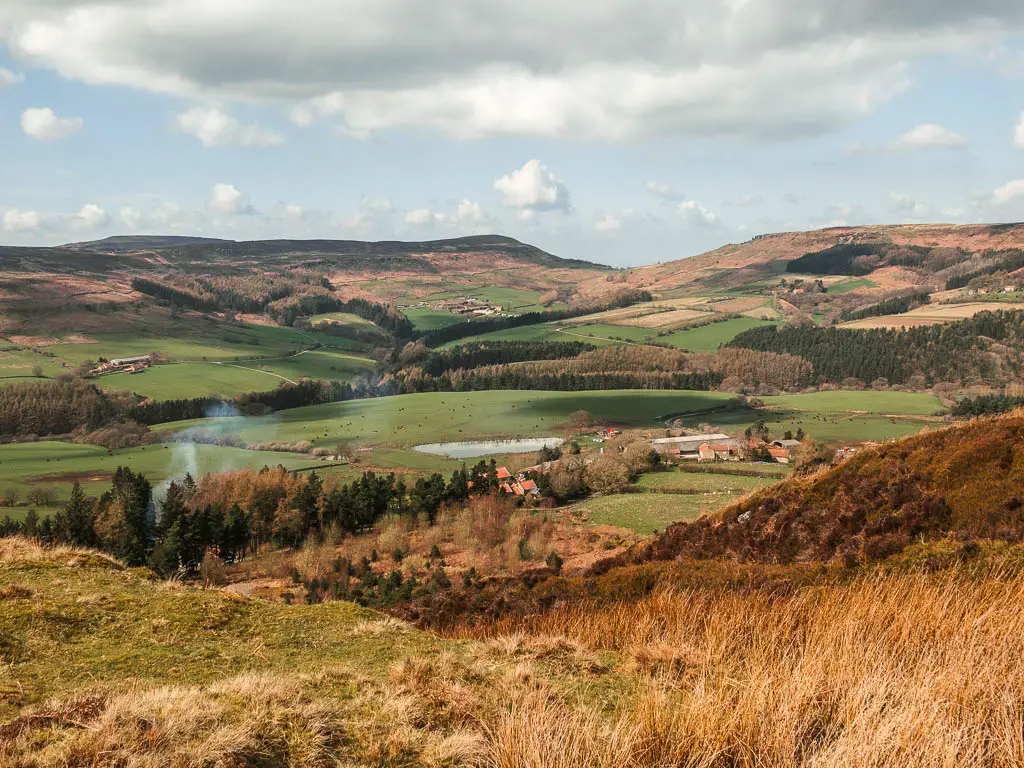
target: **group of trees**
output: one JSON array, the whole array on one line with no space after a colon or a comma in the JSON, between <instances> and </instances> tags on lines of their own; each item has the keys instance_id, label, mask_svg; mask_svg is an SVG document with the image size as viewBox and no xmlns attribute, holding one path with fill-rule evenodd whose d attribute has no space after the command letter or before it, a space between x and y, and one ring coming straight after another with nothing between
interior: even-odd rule
<instances>
[{"instance_id":1,"label":"group of trees","mask_svg":"<svg viewBox=\"0 0 1024 768\"><path fill-rule=\"evenodd\" d=\"M0 437L13 438L69 434L77 429L91 431L120 420L134 399L131 395L108 393L89 383L69 376L51 380L28 382L0 386Z\"/></svg>"},{"instance_id":2,"label":"group of trees","mask_svg":"<svg viewBox=\"0 0 1024 768\"><path fill-rule=\"evenodd\" d=\"M844 322L879 316L903 314L930 302L930 294L925 291L916 291L911 293L887 299L867 307L842 312L839 319Z\"/></svg>"},{"instance_id":3,"label":"group of trees","mask_svg":"<svg viewBox=\"0 0 1024 768\"><path fill-rule=\"evenodd\" d=\"M1024 406L1024 397L999 394L987 394L974 397L966 397L957 402L952 409L952 415L959 417L972 417L1005 413Z\"/></svg>"},{"instance_id":4,"label":"group of trees","mask_svg":"<svg viewBox=\"0 0 1024 768\"><path fill-rule=\"evenodd\" d=\"M904 384L913 376L923 376L926 382L971 380L989 383L1000 383L1019 374L1024 353L1024 312L981 312L973 317L946 324L905 329L871 329L861 330L804 326L763 326L743 332L731 341L727 346L794 355L806 359L813 365L819 381L840 383L849 378L869 384L881 378L892 384Z\"/></svg>"},{"instance_id":5,"label":"group of trees","mask_svg":"<svg viewBox=\"0 0 1024 768\"><path fill-rule=\"evenodd\" d=\"M360 298L342 299L334 295L334 288L324 276L308 270L283 270L273 274L253 273L236 276L191 277L182 275L165 275L158 279L135 277L131 284L133 289L175 305L202 312L231 311L251 313L265 312L281 325L291 326L305 317L328 312L341 312L354 314L371 322L398 338L407 338L413 335L413 324L401 313L392 307Z\"/></svg>"},{"instance_id":6,"label":"group of trees","mask_svg":"<svg viewBox=\"0 0 1024 768\"><path fill-rule=\"evenodd\" d=\"M498 491L497 467L493 460L455 470L447 481L439 472L419 479L409 487L393 474L383 475L368 472L342 485L328 485L314 472L304 476L277 467L206 475L197 481L189 476L169 484L164 498L154 503L152 487L142 474L121 466L115 471L110 489L97 498L88 498L76 482L68 502L56 515L43 520L30 516L26 522L0 522L0 535L26 534L46 541L99 548L134 566L148 565L161 574L195 571L209 552L230 563L266 546L297 547L310 538L317 540L366 530L388 514L415 516L432 525L443 507L464 503L473 495L486 495Z\"/></svg>"},{"instance_id":7,"label":"group of trees","mask_svg":"<svg viewBox=\"0 0 1024 768\"><path fill-rule=\"evenodd\" d=\"M980 259L988 262L983 266L966 270L947 279L945 287L947 291L968 286L975 279L999 273L1004 273L1008 274L1024 268L1024 249L1013 249L1002 251L990 251L980 255Z\"/></svg>"},{"instance_id":8,"label":"group of trees","mask_svg":"<svg viewBox=\"0 0 1024 768\"><path fill-rule=\"evenodd\" d=\"M576 341L554 342L519 341L499 341L495 342L471 342L444 350L430 350L415 364L424 374L435 377L450 371L475 368L482 366L507 364L530 361L577 359L581 354L594 350L594 346L588 343Z\"/></svg>"}]
</instances>

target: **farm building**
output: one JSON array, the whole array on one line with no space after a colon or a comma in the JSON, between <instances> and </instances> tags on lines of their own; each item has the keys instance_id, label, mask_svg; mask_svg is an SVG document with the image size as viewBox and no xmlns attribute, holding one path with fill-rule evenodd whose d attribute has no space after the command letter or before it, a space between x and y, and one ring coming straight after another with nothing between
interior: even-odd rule
<instances>
[{"instance_id":1,"label":"farm building","mask_svg":"<svg viewBox=\"0 0 1024 768\"><path fill-rule=\"evenodd\" d=\"M738 449L738 442L726 434L717 433L655 439L650 442L656 453L662 456L679 458L685 460L699 460L701 445L727 446Z\"/></svg>"},{"instance_id":2,"label":"farm building","mask_svg":"<svg viewBox=\"0 0 1024 768\"><path fill-rule=\"evenodd\" d=\"M781 464L790 464L791 456L790 450L786 448L773 447L769 449L769 453L774 461Z\"/></svg>"},{"instance_id":3,"label":"farm building","mask_svg":"<svg viewBox=\"0 0 1024 768\"><path fill-rule=\"evenodd\" d=\"M94 375L100 375L126 371L132 373L138 373L148 368L151 363L151 359L149 355L140 356L112 359L99 365L89 372Z\"/></svg>"},{"instance_id":4,"label":"farm building","mask_svg":"<svg viewBox=\"0 0 1024 768\"><path fill-rule=\"evenodd\" d=\"M738 446L734 444L715 444L703 443L698 450L698 460L702 462L713 461L737 461L741 458Z\"/></svg>"},{"instance_id":5,"label":"farm building","mask_svg":"<svg viewBox=\"0 0 1024 768\"><path fill-rule=\"evenodd\" d=\"M780 439L772 441L772 446L778 448L785 448L791 450L798 448L801 444L800 440L790 439Z\"/></svg>"}]
</instances>

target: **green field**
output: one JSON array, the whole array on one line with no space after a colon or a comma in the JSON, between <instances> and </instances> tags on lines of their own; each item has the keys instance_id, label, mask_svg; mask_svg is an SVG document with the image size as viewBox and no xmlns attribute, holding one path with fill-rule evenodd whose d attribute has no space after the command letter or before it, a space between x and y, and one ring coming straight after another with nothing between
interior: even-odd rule
<instances>
[{"instance_id":1,"label":"green field","mask_svg":"<svg viewBox=\"0 0 1024 768\"><path fill-rule=\"evenodd\" d=\"M426 331L435 330L462 322L463 318L451 313L441 310L437 310L427 307L419 307L403 310L403 312L413 324L415 330Z\"/></svg>"},{"instance_id":2,"label":"green field","mask_svg":"<svg viewBox=\"0 0 1024 768\"><path fill-rule=\"evenodd\" d=\"M187 471L199 475L212 472L282 465L290 469L316 466L318 461L302 454L257 451L212 445L159 444L111 452L101 447L53 441L0 445L0 494L12 487L20 490L22 497L29 488L39 486L55 488L62 498L66 498L73 483L77 480L91 493L98 493L109 487L111 473L119 466L126 466L143 473L154 483L181 476Z\"/></svg>"},{"instance_id":3,"label":"green field","mask_svg":"<svg viewBox=\"0 0 1024 768\"><path fill-rule=\"evenodd\" d=\"M272 390L281 383L282 379L263 372L214 363L180 363L154 366L139 374L119 373L96 378L96 384L106 389L128 391L159 400L213 396L233 397L247 392Z\"/></svg>"},{"instance_id":4,"label":"green field","mask_svg":"<svg viewBox=\"0 0 1024 768\"><path fill-rule=\"evenodd\" d=\"M361 400L287 410L268 417L241 419L215 419L220 430L239 435L248 443L276 440L311 440L316 444L331 446L341 439L361 445L416 445L421 443L491 437L529 437L562 434L561 426L572 412L584 410L613 424L659 427L659 418L670 413L704 409L729 401L733 396L726 393L675 391L617 390L590 392L489 391L462 393L426 393L367 400ZM177 431L212 419L161 425L156 430Z\"/></svg>"},{"instance_id":5,"label":"green field","mask_svg":"<svg viewBox=\"0 0 1024 768\"><path fill-rule=\"evenodd\" d=\"M676 491L680 490L697 491L701 493L718 492L726 492L734 494L743 494L778 482L779 477L753 477L735 474L707 472L690 472L674 470L646 473L637 482L636 486L652 491ZM758 465L745 465L746 469L757 470Z\"/></svg>"},{"instance_id":6,"label":"green field","mask_svg":"<svg viewBox=\"0 0 1024 768\"><path fill-rule=\"evenodd\" d=\"M699 351L714 351L720 346L730 341L740 333L749 329L774 323L770 321L744 317L738 317L694 328L681 330L669 335L659 337L658 341L688 350Z\"/></svg>"},{"instance_id":7,"label":"green field","mask_svg":"<svg viewBox=\"0 0 1024 768\"><path fill-rule=\"evenodd\" d=\"M149 354L157 351L175 361L225 360L261 357L281 357L316 345L337 346L344 341L319 333L302 331L298 329L262 325L215 323L200 325L193 323L182 328L170 325L164 334L114 333L89 334L94 343L60 343L48 346L46 350L72 365L78 365L87 360L95 361L101 356L107 359Z\"/></svg>"},{"instance_id":8,"label":"green field","mask_svg":"<svg viewBox=\"0 0 1024 768\"><path fill-rule=\"evenodd\" d=\"M929 415L943 408L941 401L933 395L907 392L879 391L825 391L819 392L762 398L766 405L776 408L826 412L864 412L874 414L920 415Z\"/></svg>"},{"instance_id":9,"label":"green field","mask_svg":"<svg viewBox=\"0 0 1024 768\"><path fill-rule=\"evenodd\" d=\"M870 280L863 278L855 278L839 282L827 287L826 293L834 295L840 295L860 289L874 287L875 283Z\"/></svg>"},{"instance_id":10,"label":"green field","mask_svg":"<svg viewBox=\"0 0 1024 768\"><path fill-rule=\"evenodd\" d=\"M71 372L66 368L59 361L29 349L14 349L9 347L0 352L0 379L17 379L34 377L33 370L36 366L40 366L44 377L54 377L62 373Z\"/></svg>"},{"instance_id":11,"label":"green field","mask_svg":"<svg viewBox=\"0 0 1024 768\"><path fill-rule=\"evenodd\" d=\"M736 493L727 491L710 491L697 494L631 493L597 497L572 505L568 510L574 514L584 516L589 523L595 525L609 525L632 530L645 535L665 529L669 525L676 522L692 521L705 514L719 510L743 496L745 492Z\"/></svg>"}]
</instances>

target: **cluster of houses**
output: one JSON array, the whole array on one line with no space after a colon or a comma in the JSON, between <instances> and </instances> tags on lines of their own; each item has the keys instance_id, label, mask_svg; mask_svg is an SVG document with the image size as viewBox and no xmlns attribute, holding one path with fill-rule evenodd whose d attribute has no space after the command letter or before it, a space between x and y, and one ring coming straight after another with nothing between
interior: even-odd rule
<instances>
[{"instance_id":1,"label":"cluster of houses","mask_svg":"<svg viewBox=\"0 0 1024 768\"><path fill-rule=\"evenodd\" d=\"M710 433L675 437L660 438L652 440L652 447L663 460L708 462L723 461L740 461L754 449L763 445L759 443L746 443L722 433ZM774 440L767 449L773 461L783 464L789 464L792 458L792 452L800 445L800 441L791 439Z\"/></svg>"},{"instance_id":2,"label":"cluster of houses","mask_svg":"<svg viewBox=\"0 0 1024 768\"><path fill-rule=\"evenodd\" d=\"M89 371L91 375L102 375L121 372L126 372L132 374L140 373L146 370L151 364L151 359L149 355L113 359L100 364L96 367Z\"/></svg>"},{"instance_id":3,"label":"cluster of houses","mask_svg":"<svg viewBox=\"0 0 1024 768\"><path fill-rule=\"evenodd\" d=\"M499 488L503 493L519 497L523 497L539 495L540 491L535 481L526 478L526 470L514 475L505 467L497 467L496 476L499 483Z\"/></svg>"}]
</instances>

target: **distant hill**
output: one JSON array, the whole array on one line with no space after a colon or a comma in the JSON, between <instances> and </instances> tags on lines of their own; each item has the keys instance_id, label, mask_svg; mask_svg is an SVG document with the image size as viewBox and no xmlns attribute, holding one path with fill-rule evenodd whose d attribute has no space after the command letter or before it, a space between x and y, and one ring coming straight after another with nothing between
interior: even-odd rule
<instances>
[{"instance_id":1,"label":"distant hill","mask_svg":"<svg viewBox=\"0 0 1024 768\"><path fill-rule=\"evenodd\" d=\"M71 243L54 248L0 248L0 270L15 269L27 250L32 252L32 264L41 268L51 265L61 271L71 268L99 271L151 264L155 267L189 267L193 265L252 266L254 261L270 266L282 267L304 265L349 270L409 269L436 272L436 266L429 257L489 254L548 268L609 270L608 267L579 260L561 258L528 244L500 235L481 235L419 242L334 240L325 239L305 240L282 239L246 241L156 235L152 236L117 236L95 241ZM130 262L121 258L111 259L102 256L135 257ZM86 259L77 261L85 253Z\"/></svg>"},{"instance_id":2,"label":"distant hill","mask_svg":"<svg viewBox=\"0 0 1024 768\"><path fill-rule=\"evenodd\" d=\"M846 227L762 235L744 243L728 245L701 255L631 270L626 278L629 284L655 291L668 291L687 287L714 289L727 289L746 285L787 272L787 263L838 246L851 246L866 251L886 246L896 249L917 249L923 251L923 258L918 261L881 261L868 270L860 270L854 274L876 276L880 289L899 288L919 283L923 274L930 274L939 269L955 267L957 262L985 252L1024 248L1024 223L965 225L929 224ZM948 259L949 263L931 264L932 259ZM826 269L820 274L837 274Z\"/></svg>"}]
</instances>

